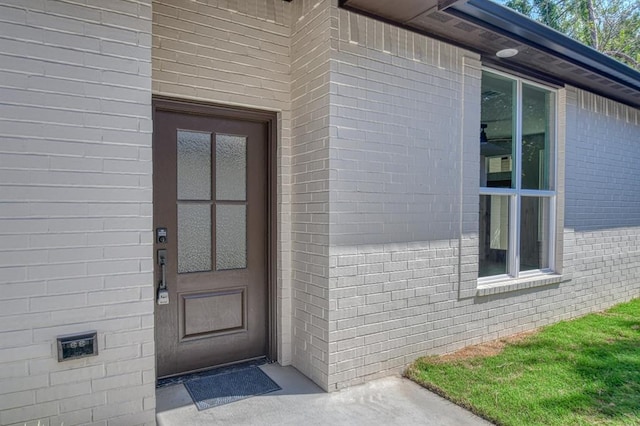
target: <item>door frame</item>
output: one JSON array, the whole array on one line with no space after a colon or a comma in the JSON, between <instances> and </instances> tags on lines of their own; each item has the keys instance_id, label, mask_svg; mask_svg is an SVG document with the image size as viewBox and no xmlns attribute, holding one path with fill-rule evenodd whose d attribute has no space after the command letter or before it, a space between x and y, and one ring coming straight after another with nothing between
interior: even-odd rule
<instances>
[{"instance_id":1,"label":"door frame","mask_svg":"<svg viewBox=\"0 0 640 426\"><path fill-rule=\"evenodd\" d=\"M276 287L277 279L277 157L277 113L272 111L266 111L248 108L232 106L200 101L186 100L171 97L152 95L152 119L155 120L156 111L183 113L204 116L214 116L219 118L238 119L263 123L267 125L267 180L267 255L267 316L268 320L267 335L267 355L270 360L277 361L277 291ZM154 329L155 327L155 314L154 316Z\"/></svg>"}]
</instances>

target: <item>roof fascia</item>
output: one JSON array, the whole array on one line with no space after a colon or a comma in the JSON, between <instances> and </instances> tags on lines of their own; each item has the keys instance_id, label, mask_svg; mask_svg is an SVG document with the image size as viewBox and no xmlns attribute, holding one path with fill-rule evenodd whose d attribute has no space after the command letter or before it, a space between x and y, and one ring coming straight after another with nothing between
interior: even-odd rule
<instances>
[{"instance_id":1,"label":"roof fascia","mask_svg":"<svg viewBox=\"0 0 640 426\"><path fill-rule=\"evenodd\" d=\"M640 91L640 73L622 63L615 60L597 51L519 13L488 0L469 0L465 2L456 2L445 10L448 13L496 32L500 33L521 43L529 45L611 79L627 87Z\"/></svg>"}]
</instances>

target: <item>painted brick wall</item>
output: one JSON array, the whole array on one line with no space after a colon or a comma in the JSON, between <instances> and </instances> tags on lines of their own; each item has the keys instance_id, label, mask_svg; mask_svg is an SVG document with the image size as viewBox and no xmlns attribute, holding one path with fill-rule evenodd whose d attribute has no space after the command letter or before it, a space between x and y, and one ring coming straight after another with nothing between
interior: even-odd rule
<instances>
[{"instance_id":1,"label":"painted brick wall","mask_svg":"<svg viewBox=\"0 0 640 426\"><path fill-rule=\"evenodd\" d=\"M285 2L276 2L265 0L255 1L204 2L187 0L153 0L153 93L158 94L273 110L288 110L289 96L289 32L290 6Z\"/></svg>"},{"instance_id":2,"label":"painted brick wall","mask_svg":"<svg viewBox=\"0 0 640 426\"><path fill-rule=\"evenodd\" d=\"M640 111L579 89L569 88L567 94L566 192L565 239L572 248L573 256L565 261L567 268L581 284L572 298L583 313L593 309L601 309L622 300L640 296L640 196L640 174L637 167L640 162Z\"/></svg>"},{"instance_id":3,"label":"painted brick wall","mask_svg":"<svg viewBox=\"0 0 640 426\"><path fill-rule=\"evenodd\" d=\"M445 352L591 312L640 295L640 268L637 244L640 222L638 205L640 177L636 167L640 148L638 111L571 88L560 91L559 138L560 183L567 181L559 190L558 212L560 230L566 213L566 228L557 245L562 254L563 282L487 295L477 292L478 143L480 78L478 57L463 51L339 9L332 46L330 170L330 254L329 389L335 389L401 370L419 355Z\"/></svg>"},{"instance_id":4,"label":"painted brick wall","mask_svg":"<svg viewBox=\"0 0 640 426\"><path fill-rule=\"evenodd\" d=\"M640 179L638 179L638 162L640 158L640 137L638 130L640 123L640 111L578 89L572 89L568 99L569 107L566 173L566 182L568 193L566 199L566 226L578 231L633 227L640 225Z\"/></svg>"},{"instance_id":5,"label":"painted brick wall","mask_svg":"<svg viewBox=\"0 0 640 426\"><path fill-rule=\"evenodd\" d=\"M328 216L329 186L329 94L331 21L333 9L328 1L315 3L304 1L294 3L295 12L292 18L292 37L291 42L292 64L291 82L292 110L292 166L291 171L292 193L292 242L293 302L293 365L323 388L328 390L329 370L328 329L329 311L329 220Z\"/></svg>"},{"instance_id":6,"label":"painted brick wall","mask_svg":"<svg viewBox=\"0 0 640 426\"><path fill-rule=\"evenodd\" d=\"M478 165L477 126L467 126L462 123L479 123L480 65L477 56L454 47L339 9L336 24L337 48L332 58L331 141L330 270L330 389L338 388L401 369L416 357L436 347L449 347L478 335L477 326L464 324L469 301L461 301L459 310L465 314L454 320L452 313L462 289L476 286Z\"/></svg>"},{"instance_id":7,"label":"painted brick wall","mask_svg":"<svg viewBox=\"0 0 640 426\"><path fill-rule=\"evenodd\" d=\"M340 9L338 49L333 57L334 72L331 77L333 114L330 123L335 132L331 141L331 164L336 173L332 176L331 243L337 245L370 244L456 238L458 234L460 196L462 111L461 105L462 93L463 52L456 48Z\"/></svg>"},{"instance_id":8,"label":"painted brick wall","mask_svg":"<svg viewBox=\"0 0 640 426\"><path fill-rule=\"evenodd\" d=\"M277 171L278 238L277 281L278 324L277 331L279 336L278 361L285 365L291 363L291 206L291 121L290 98L290 34L291 6L288 2L269 0L227 1L214 3L198 1L153 0L153 94L230 105L236 105L278 112Z\"/></svg>"},{"instance_id":9,"label":"painted brick wall","mask_svg":"<svg viewBox=\"0 0 640 426\"><path fill-rule=\"evenodd\" d=\"M476 292L477 261L480 58L463 50L338 9L336 0L283 2L270 0L228 1L212 6L199 1L165 0L153 2L153 42L150 3L133 0L103 4L100 9L63 2L24 2L0 6L0 125L0 319L0 423L133 424L153 422L154 399L151 198L150 73L153 94L278 111L278 259L279 361L293 364L328 391L397 371L421 354L445 352L589 312L640 295L638 176L640 117L638 111L573 88L560 91L560 157L560 178L559 227L566 216L566 228L558 243L565 282L482 296ZM60 364L54 358L54 336L92 328L99 331L100 357Z\"/></svg>"},{"instance_id":10,"label":"painted brick wall","mask_svg":"<svg viewBox=\"0 0 640 426\"><path fill-rule=\"evenodd\" d=\"M96 8L68 1L5 1L0 7L0 334L0 424L74 425L79 424L153 424L155 415L151 207L151 1L103 2ZM58 363L55 345L56 335L96 329L100 354L96 357Z\"/></svg>"}]
</instances>

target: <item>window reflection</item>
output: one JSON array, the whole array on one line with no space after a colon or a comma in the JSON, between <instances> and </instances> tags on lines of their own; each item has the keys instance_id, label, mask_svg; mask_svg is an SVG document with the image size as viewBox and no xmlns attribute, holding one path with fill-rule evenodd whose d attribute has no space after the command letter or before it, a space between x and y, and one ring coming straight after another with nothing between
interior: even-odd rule
<instances>
[{"instance_id":1,"label":"window reflection","mask_svg":"<svg viewBox=\"0 0 640 426\"><path fill-rule=\"evenodd\" d=\"M508 256L509 248L509 196L487 195L480 195L480 227L479 276L482 277L507 273Z\"/></svg>"},{"instance_id":2,"label":"window reflection","mask_svg":"<svg viewBox=\"0 0 640 426\"><path fill-rule=\"evenodd\" d=\"M555 95L553 91L513 78L483 70L481 90L481 122L479 128L480 162L479 271L479 277L503 276L518 278L520 271L547 270L552 267L553 228L551 208L554 204L555 148Z\"/></svg>"},{"instance_id":3,"label":"window reflection","mask_svg":"<svg viewBox=\"0 0 640 426\"><path fill-rule=\"evenodd\" d=\"M551 142L553 138L552 131L550 127L552 110L553 100L553 94L549 91L530 86L523 85L522 147L522 189L539 189L543 190L550 189L549 178L552 174L550 158L553 154L553 147Z\"/></svg>"},{"instance_id":4,"label":"window reflection","mask_svg":"<svg viewBox=\"0 0 640 426\"><path fill-rule=\"evenodd\" d=\"M515 98L516 82L493 74L484 72L482 82L481 115L481 139L480 144L481 158L480 171L481 169L480 187L499 187L514 188L514 183L512 157L514 153L514 128Z\"/></svg>"},{"instance_id":5,"label":"window reflection","mask_svg":"<svg viewBox=\"0 0 640 426\"><path fill-rule=\"evenodd\" d=\"M549 268L549 199L536 197L522 197L521 206L520 245L520 271L542 269Z\"/></svg>"}]
</instances>

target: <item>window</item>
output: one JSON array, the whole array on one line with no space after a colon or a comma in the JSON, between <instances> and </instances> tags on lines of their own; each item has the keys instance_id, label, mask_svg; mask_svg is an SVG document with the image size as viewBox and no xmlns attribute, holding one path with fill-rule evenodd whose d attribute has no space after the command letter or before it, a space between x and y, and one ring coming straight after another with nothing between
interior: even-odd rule
<instances>
[{"instance_id":1,"label":"window","mask_svg":"<svg viewBox=\"0 0 640 426\"><path fill-rule=\"evenodd\" d=\"M482 71L480 142L480 199L479 244L479 278L499 279L518 278L528 274L553 271L556 191L555 182L556 149L555 134L556 97L554 91L523 80L491 71Z\"/></svg>"}]
</instances>

